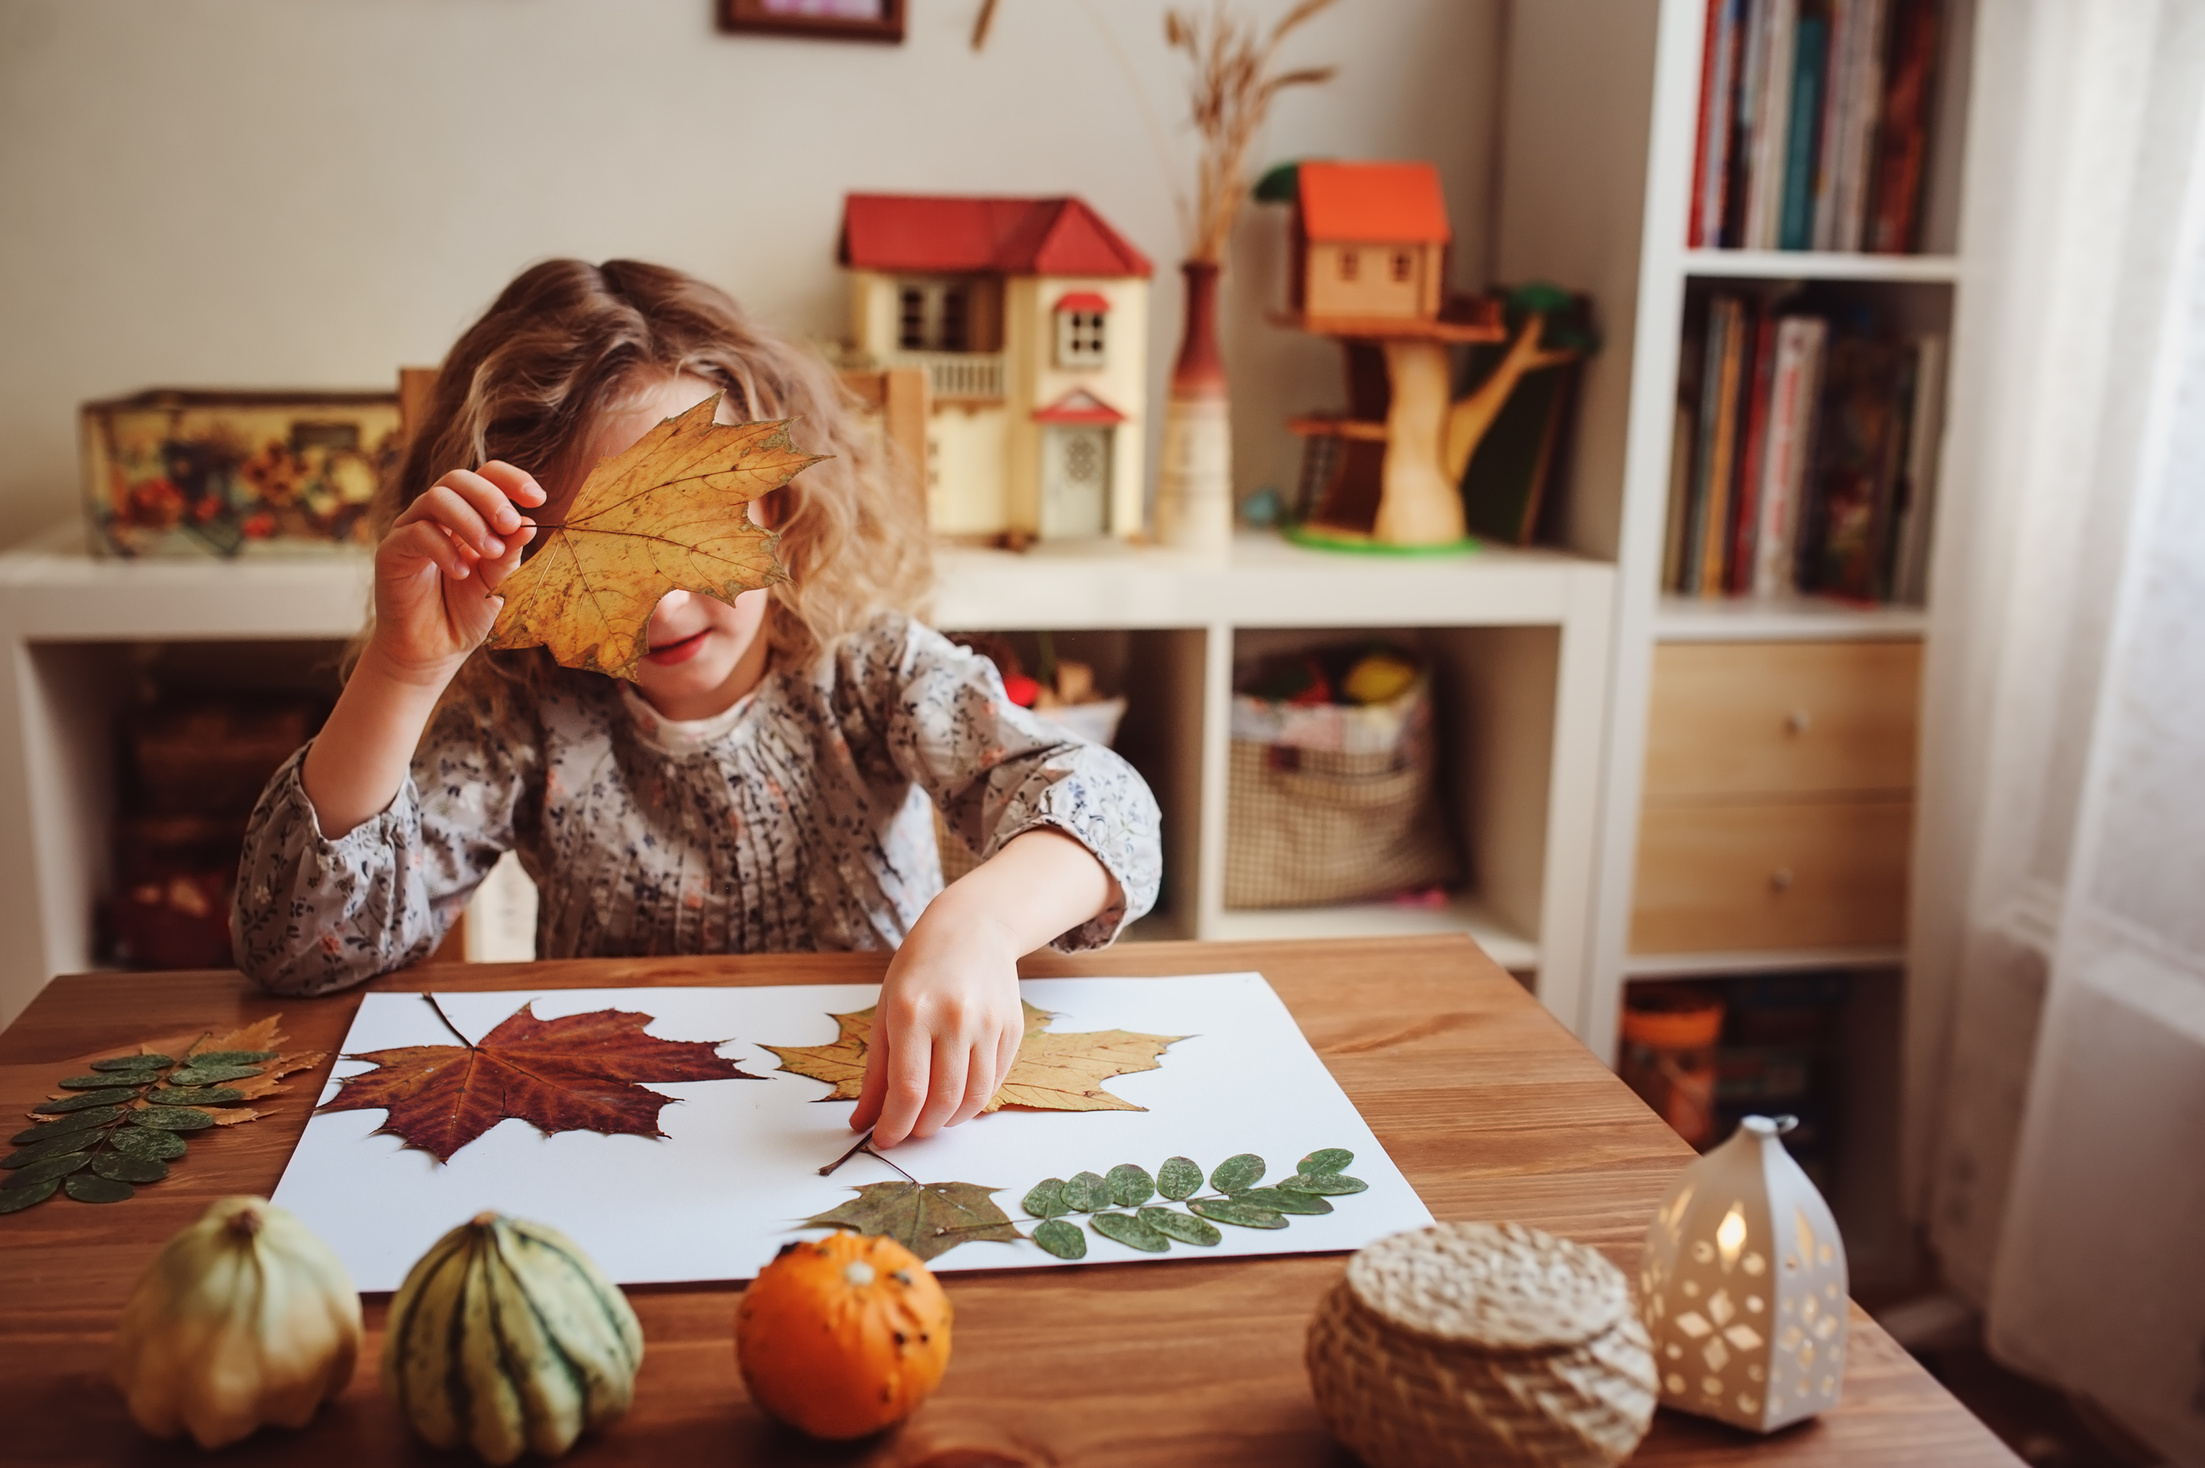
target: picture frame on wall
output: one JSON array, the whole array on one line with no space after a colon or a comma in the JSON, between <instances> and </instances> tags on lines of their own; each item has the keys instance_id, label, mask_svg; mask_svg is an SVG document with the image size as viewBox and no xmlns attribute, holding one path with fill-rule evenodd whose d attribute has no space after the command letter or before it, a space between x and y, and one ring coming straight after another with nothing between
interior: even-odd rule
<instances>
[{"instance_id":1,"label":"picture frame on wall","mask_svg":"<svg viewBox=\"0 0 2205 1468\"><path fill-rule=\"evenodd\" d=\"M726 32L773 34L824 39L903 42L906 0L718 0L719 27Z\"/></svg>"}]
</instances>

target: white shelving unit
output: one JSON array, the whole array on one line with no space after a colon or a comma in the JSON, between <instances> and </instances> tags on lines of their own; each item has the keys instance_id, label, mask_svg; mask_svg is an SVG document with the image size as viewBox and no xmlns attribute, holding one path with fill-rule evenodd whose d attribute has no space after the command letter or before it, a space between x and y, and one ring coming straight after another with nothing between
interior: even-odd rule
<instances>
[{"instance_id":1,"label":"white shelving unit","mask_svg":"<svg viewBox=\"0 0 2205 1468\"><path fill-rule=\"evenodd\" d=\"M1571 1025L1581 1023L1614 578L1607 564L1562 552L1492 548L1450 561L1335 555L1248 535L1223 562L1121 546L1014 554L946 546L939 554L934 624L955 630L1061 633L1103 643L1132 703L1118 742L1154 785L1166 815L1167 871L1164 900L1135 936L1301 937L1468 931L1510 970L1532 976L1542 999ZM359 627L368 597L368 561L359 555L285 561L127 563L90 558L73 528L0 556L0 641L9 669L0 680L0 827L24 835L0 846L0 1024L13 1017L51 975L91 967L93 910L108 881L114 716L128 692L131 648L151 642L343 641ZM1275 643L1382 632L1415 639L1438 664L1451 807L1472 874L1469 889L1439 909L1369 904L1295 911L1233 911L1222 904L1231 682L1235 658Z\"/></svg>"}]
</instances>

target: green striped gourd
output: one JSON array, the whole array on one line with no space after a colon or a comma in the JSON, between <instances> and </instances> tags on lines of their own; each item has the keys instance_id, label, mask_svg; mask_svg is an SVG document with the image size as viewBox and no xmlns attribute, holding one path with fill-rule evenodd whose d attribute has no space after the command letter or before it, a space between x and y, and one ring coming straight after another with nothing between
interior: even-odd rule
<instances>
[{"instance_id":1,"label":"green striped gourd","mask_svg":"<svg viewBox=\"0 0 2205 1468\"><path fill-rule=\"evenodd\" d=\"M565 1453L582 1432L608 1425L628 1411L644 1347L639 1322L622 1293L568 1238L547 1226L485 1212L445 1235L414 1265L391 1303L382 1361L383 1389L420 1436L441 1449L467 1444L491 1464L509 1464L526 1448L551 1458Z\"/></svg>"}]
</instances>

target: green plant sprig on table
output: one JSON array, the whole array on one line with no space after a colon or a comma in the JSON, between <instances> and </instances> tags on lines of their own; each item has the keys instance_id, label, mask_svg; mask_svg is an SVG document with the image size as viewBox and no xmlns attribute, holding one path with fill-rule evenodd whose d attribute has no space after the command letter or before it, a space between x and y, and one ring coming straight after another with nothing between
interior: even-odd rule
<instances>
[{"instance_id":1,"label":"green plant sprig on table","mask_svg":"<svg viewBox=\"0 0 2205 1468\"><path fill-rule=\"evenodd\" d=\"M1262 1157L1243 1152L1227 1159L1209 1174L1210 1194L1199 1193L1205 1179L1199 1166L1186 1157L1170 1157L1153 1176L1138 1164L1118 1164L1103 1176L1087 1170L1068 1179L1048 1178L1030 1190L1020 1204L1037 1225L1028 1237L1058 1259L1079 1260L1088 1253L1085 1232L1065 1214L1085 1214L1087 1226L1099 1235L1139 1251L1162 1254L1175 1242L1212 1248L1224 1238L1215 1224L1270 1230L1287 1228L1291 1216L1332 1213L1330 1198L1364 1192L1368 1183L1344 1174L1354 1155L1344 1149L1326 1148L1302 1157L1295 1174L1270 1187L1259 1186L1268 1168ZM1186 1211L1149 1203L1158 1195L1168 1202L1184 1203Z\"/></svg>"}]
</instances>

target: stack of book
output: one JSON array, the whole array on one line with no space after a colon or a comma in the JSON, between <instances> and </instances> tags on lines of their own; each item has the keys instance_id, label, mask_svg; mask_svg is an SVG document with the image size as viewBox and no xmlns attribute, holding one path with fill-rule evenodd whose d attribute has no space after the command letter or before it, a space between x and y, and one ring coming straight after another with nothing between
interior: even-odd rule
<instances>
[{"instance_id":1,"label":"stack of book","mask_svg":"<svg viewBox=\"0 0 2205 1468\"><path fill-rule=\"evenodd\" d=\"M1691 247L1905 253L1917 249L1939 28L1939 0L1709 0L1689 241Z\"/></svg>"},{"instance_id":2,"label":"stack of book","mask_svg":"<svg viewBox=\"0 0 2205 1468\"><path fill-rule=\"evenodd\" d=\"M1816 593L1861 601L1921 602L1924 597L1942 407L1944 339L1935 333L1901 337L1880 330L1862 312L1813 313L1796 304L1719 291L1707 297L1703 334L1683 349L1663 587L1688 595Z\"/></svg>"}]
</instances>

